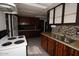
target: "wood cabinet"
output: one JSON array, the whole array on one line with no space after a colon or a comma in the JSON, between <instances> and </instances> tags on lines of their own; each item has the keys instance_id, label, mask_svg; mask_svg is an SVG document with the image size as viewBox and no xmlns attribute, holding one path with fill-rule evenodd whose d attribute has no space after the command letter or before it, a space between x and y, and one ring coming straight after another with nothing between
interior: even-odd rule
<instances>
[{"instance_id":1,"label":"wood cabinet","mask_svg":"<svg viewBox=\"0 0 79 59\"><path fill-rule=\"evenodd\" d=\"M58 42L56 42L56 47L55 51L56 49L55 54L57 56L61 56L62 54L62 52L63 48L61 47L63 47L62 44L61 44Z\"/></svg>"},{"instance_id":2,"label":"wood cabinet","mask_svg":"<svg viewBox=\"0 0 79 59\"><path fill-rule=\"evenodd\" d=\"M47 51L47 45L48 37L41 35L41 45L44 50Z\"/></svg>"},{"instance_id":3,"label":"wood cabinet","mask_svg":"<svg viewBox=\"0 0 79 59\"><path fill-rule=\"evenodd\" d=\"M48 47L47 45L48 50L47 50L49 55L56 55L54 54L55 52L55 45L56 41L55 41L50 38L48 38Z\"/></svg>"},{"instance_id":4,"label":"wood cabinet","mask_svg":"<svg viewBox=\"0 0 79 59\"><path fill-rule=\"evenodd\" d=\"M70 55L69 52L70 52L69 47L68 47L65 45L61 43L57 42L56 43L56 48L55 55L58 56L69 56Z\"/></svg>"},{"instance_id":5,"label":"wood cabinet","mask_svg":"<svg viewBox=\"0 0 79 59\"><path fill-rule=\"evenodd\" d=\"M70 50L68 51L70 52L69 55L70 56L79 56L79 51L78 51L74 49L69 47Z\"/></svg>"},{"instance_id":6,"label":"wood cabinet","mask_svg":"<svg viewBox=\"0 0 79 59\"><path fill-rule=\"evenodd\" d=\"M63 44L49 37L42 35L41 36L41 47L51 56L78 56L79 55L79 51L77 51L77 50L65 45L66 44Z\"/></svg>"}]
</instances>

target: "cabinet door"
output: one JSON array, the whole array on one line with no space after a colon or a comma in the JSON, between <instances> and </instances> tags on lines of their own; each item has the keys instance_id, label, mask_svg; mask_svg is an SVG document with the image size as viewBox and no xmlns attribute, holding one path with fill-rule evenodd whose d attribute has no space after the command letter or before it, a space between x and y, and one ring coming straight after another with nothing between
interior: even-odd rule
<instances>
[{"instance_id":1,"label":"cabinet door","mask_svg":"<svg viewBox=\"0 0 79 59\"><path fill-rule=\"evenodd\" d=\"M55 54L55 56L58 56L59 50L59 42L56 42Z\"/></svg>"},{"instance_id":2,"label":"cabinet door","mask_svg":"<svg viewBox=\"0 0 79 59\"><path fill-rule=\"evenodd\" d=\"M61 5L55 8L55 24L61 24L62 22L62 16L63 8L63 4L61 4Z\"/></svg>"},{"instance_id":3,"label":"cabinet door","mask_svg":"<svg viewBox=\"0 0 79 59\"><path fill-rule=\"evenodd\" d=\"M64 16L64 23L76 23L76 14L74 14L70 15Z\"/></svg>"},{"instance_id":4,"label":"cabinet door","mask_svg":"<svg viewBox=\"0 0 79 59\"><path fill-rule=\"evenodd\" d=\"M54 9L52 9L51 11L50 9L49 16L49 24L53 24L53 20L54 14Z\"/></svg>"},{"instance_id":5,"label":"cabinet door","mask_svg":"<svg viewBox=\"0 0 79 59\"><path fill-rule=\"evenodd\" d=\"M59 17L55 18L55 24L61 24L62 22L62 17Z\"/></svg>"},{"instance_id":6,"label":"cabinet door","mask_svg":"<svg viewBox=\"0 0 79 59\"><path fill-rule=\"evenodd\" d=\"M64 18L64 23L76 23L76 19L77 9L77 3L72 3L74 4L70 3L66 3L65 5L65 9Z\"/></svg>"},{"instance_id":7,"label":"cabinet door","mask_svg":"<svg viewBox=\"0 0 79 59\"><path fill-rule=\"evenodd\" d=\"M79 56L79 51L76 50L72 48L70 48L70 56Z\"/></svg>"},{"instance_id":8,"label":"cabinet door","mask_svg":"<svg viewBox=\"0 0 79 59\"><path fill-rule=\"evenodd\" d=\"M41 45L44 50L47 51L47 37L42 35L41 36Z\"/></svg>"},{"instance_id":9,"label":"cabinet door","mask_svg":"<svg viewBox=\"0 0 79 59\"><path fill-rule=\"evenodd\" d=\"M52 40L54 39L48 38L48 54L52 56L53 54L54 56L55 50L55 42L57 41Z\"/></svg>"},{"instance_id":10,"label":"cabinet door","mask_svg":"<svg viewBox=\"0 0 79 59\"><path fill-rule=\"evenodd\" d=\"M57 42L56 43L56 48L55 55L58 56L65 56L69 55L68 48L68 47L61 43Z\"/></svg>"},{"instance_id":11,"label":"cabinet door","mask_svg":"<svg viewBox=\"0 0 79 59\"><path fill-rule=\"evenodd\" d=\"M66 3L65 6L65 15L72 14L72 13L76 13L77 11L77 3Z\"/></svg>"}]
</instances>

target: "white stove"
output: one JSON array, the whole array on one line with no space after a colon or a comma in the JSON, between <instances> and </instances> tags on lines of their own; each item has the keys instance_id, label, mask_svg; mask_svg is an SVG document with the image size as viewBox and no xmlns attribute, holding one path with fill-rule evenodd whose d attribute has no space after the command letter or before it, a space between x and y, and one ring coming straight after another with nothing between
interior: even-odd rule
<instances>
[{"instance_id":1,"label":"white stove","mask_svg":"<svg viewBox=\"0 0 79 59\"><path fill-rule=\"evenodd\" d=\"M26 56L26 52L27 54L26 49L27 43L26 39L24 35L20 36L18 36L12 37L10 38L5 36L4 38L0 39L0 56Z\"/></svg>"}]
</instances>

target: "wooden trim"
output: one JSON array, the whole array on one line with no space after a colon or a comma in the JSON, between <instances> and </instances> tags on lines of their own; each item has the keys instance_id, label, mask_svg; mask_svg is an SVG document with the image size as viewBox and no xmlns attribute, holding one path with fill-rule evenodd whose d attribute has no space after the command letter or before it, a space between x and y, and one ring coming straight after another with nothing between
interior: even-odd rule
<instances>
[{"instance_id":1,"label":"wooden trim","mask_svg":"<svg viewBox=\"0 0 79 59\"><path fill-rule=\"evenodd\" d=\"M55 22L55 7L54 9L53 20L53 25Z\"/></svg>"},{"instance_id":2,"label":"wooden trim","mask_svg":"<svg viewBox=\"0 0 79 59\"><path fill-rule=\"evenodd\" d=\"M49 12L48 10L47 15L47 21L49 25L49 15L50 17Z\"/></svg>"},{"instance_id":3,"label":"wooden trim","mask_svg":"<svg viewBox=\"0 0 79 59\"><path fill-rule=\"evenodd\" d=\"M64 23L64 19L65 7L65 3L63 4L62 15L62 25Z\"/></svg>"},{"instance_id":4,"label":"wooden trim","mask_svg":"<svg viewBox=\"0 0 79 59\"><path fill-rule=\"evenodd\" d=\"M77 3L77 10L76 21L77 25L79 22L79 3Z\"/></svg>"}]
</instances>

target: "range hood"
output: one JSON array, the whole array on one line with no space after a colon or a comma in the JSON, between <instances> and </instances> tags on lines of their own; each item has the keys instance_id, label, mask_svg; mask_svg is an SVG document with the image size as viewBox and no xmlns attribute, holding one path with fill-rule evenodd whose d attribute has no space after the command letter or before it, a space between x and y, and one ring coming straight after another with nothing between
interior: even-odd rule
<instances>
[{"instance_id":1,"label":"range hood","mask_svg":"<svg viewBox=\"0 0 79 59\"><path fill-rule=\"evenodd\" d=\"M12 12L16 11L16 6L6 3L0 3L0 11L7 12Z\"/></svg>"}]
</instances>

